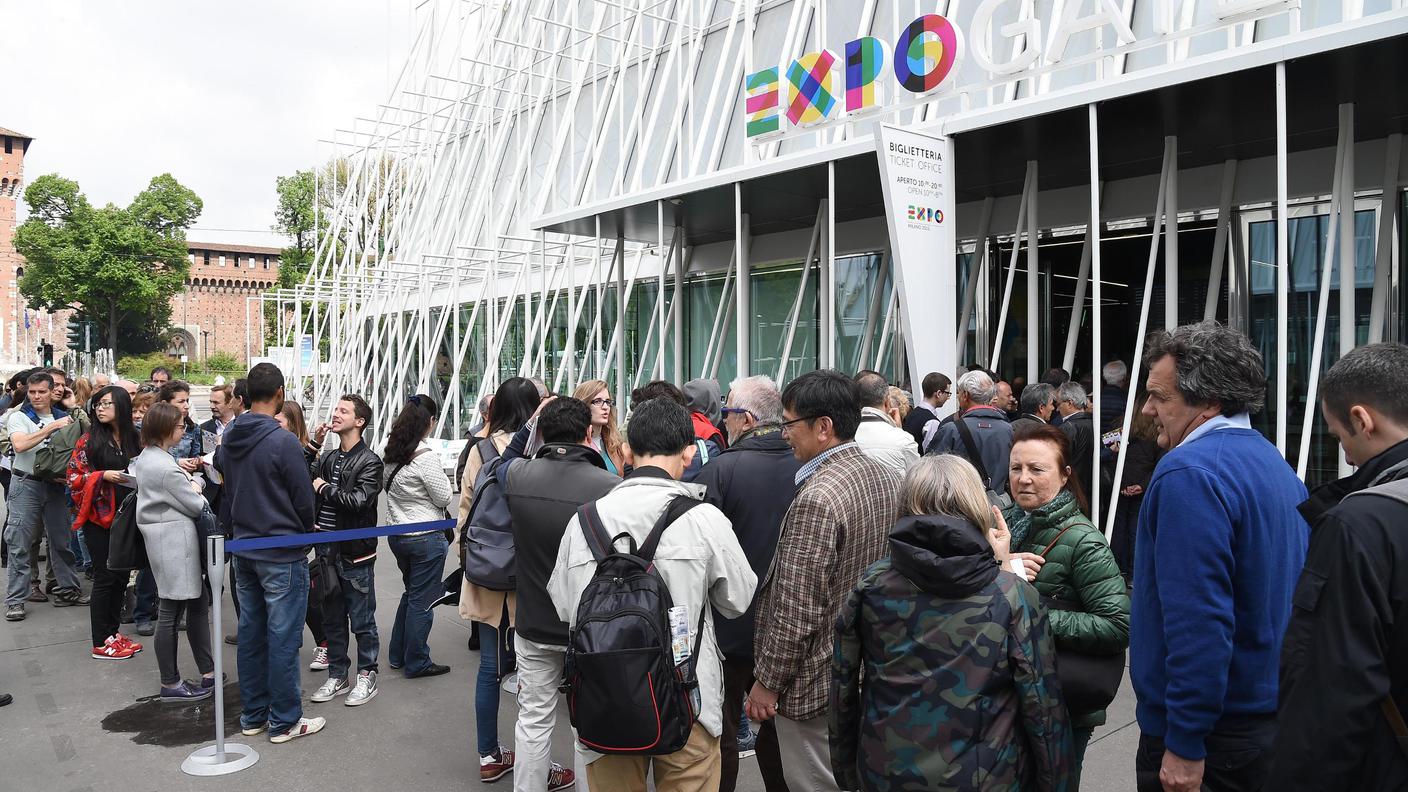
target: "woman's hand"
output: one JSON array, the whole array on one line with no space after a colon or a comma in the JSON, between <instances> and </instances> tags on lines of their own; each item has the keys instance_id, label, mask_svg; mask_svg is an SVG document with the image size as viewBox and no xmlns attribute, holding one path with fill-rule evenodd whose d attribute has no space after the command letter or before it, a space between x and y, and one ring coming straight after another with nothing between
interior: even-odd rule
<instances>
[{"instance_id":1,"label":"woman's hand","mask_svg":"<svg viewBox=\"0 0 1408 792\"><path fill-rule=\"evenodd\" d=\"M1121 494L1127 497L1135 497L1142 494L1144 490L1141 485L1135 484L1124 488L1121 490Z\"/></svg>"},{"instance_id":2,"label":"woman's hand","mask_svg":"<svg viewBox=\"0 0 1408 792\"><path fill-rule=\"evenodd\" d=\"M994 517L994 524L987 534L987 539L994 551L994 555L998 562L1005 565L1010 556L1010 543L1011 535L1001 511L995 506L991 507Z\"/></svg>"},{"instance_id":3,"label":"woman's hand","mask_svg":"<svg viewBox=\"0 0 1408 792\"><path fill-rule=\"evenodd\" d=\"M541 400L532 417L533 418L537 418L547 406L558 398L556 395L551 395Z\"/></svg>"},{"instance_id":4,"label":"woman's hand","mask_svg":"<svg viewBox=\"0 0 1408 792\"><path fill-rule=\"evenodd\" d=\"M200 458L196 457L186 458L177 460L179 466L187 473L194 473L200 470L203 464Z\"/></svg>"},{"instance_id":5,"label":"woman's hand","mask_svg":"<svg viewBox=\"0 0 1408 792\"><path fill-rule=\"evenodd\" d=\"M102 474L103 481L110 483L115 483L120 484L125 482L126 478L121 471L111 470L104 470Z\"/></svg>"},{"instance_id":6,"label":"woman's hand","mask_svg":"<svg viewBox=\"0 0 1408 792\"><path fill-rule=\"evenodd\" d=\"M1026 579L1030 582L1035 580L1045 562L1043 557L1034 553L1022 552L1010 554L1012 559L1020 559L1026 571Z\"/></svg>"}]
</instances>

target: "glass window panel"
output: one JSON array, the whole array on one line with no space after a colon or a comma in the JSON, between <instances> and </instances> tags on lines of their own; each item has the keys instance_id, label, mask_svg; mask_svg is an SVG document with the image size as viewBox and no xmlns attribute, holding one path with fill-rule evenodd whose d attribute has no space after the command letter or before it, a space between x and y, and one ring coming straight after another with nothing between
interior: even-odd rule
<instances>
[{"instance_id":1,"label":"glass window panel","mask_svg":"<svg viewBox=\"0 0 1408 792\"><path fill-rule=\"evenodd\" d=\"M754 270L751 276L751 298L750 371L776 378L783 358L792 311L804 269L798 264L775 268ZM810 267L790 348L787 353L787 364L780 379L782 384L818 366L817 353L819 339L817 269Z\"/></svg>"},{"instance_id":2,"label":"glass window panel","mask_svg":"<svg viewBox=\"0 0 1408 792\"><path fill-rule=\"evenodd\" d=\"M736 289L731 280L729 301L719 316L719 302L722 298L726 274L692 276L686 283L687 306L686 321L686 377L691 378L710 378L713 365L708 359L715 320L719 319L722 325L718 330L722 338L713 342L714 357L718 361L716 378L725 389L737 374L735 302Z\"/></svg>"}]
</instances>

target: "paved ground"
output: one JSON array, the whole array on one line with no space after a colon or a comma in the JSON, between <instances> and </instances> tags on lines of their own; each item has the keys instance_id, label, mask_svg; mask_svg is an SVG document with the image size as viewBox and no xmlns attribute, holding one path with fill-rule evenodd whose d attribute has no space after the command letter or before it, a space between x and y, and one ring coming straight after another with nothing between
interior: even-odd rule
<instances>
[{"instance_id":1,"label":"paved ground","mask_svg":"<svg viewBox=\"0 0 1408 792\"><path fill-rule=\"evenodd\" d=\"M251 741L263 758L252 768L220 779L192 779L179 771L186 754L213 739L213 705L177 707L150 700L159 686L152 648L125 662L99 661L89 658L88 610L31 603L29 619L18 623L0 623L0 691L14 694L14 704L0 709L0 790L40 789L58 792L117 789L125 791L211 789L254 792L344 789L415 789L427 792L490 788L478 782L473 703L478 654L466 651L467 627L451 609L439 608L430 641L433 658L454 668L450 675L410 681L383 667L378 698L356 710L336 703L306 705L305 712L328 717L324 733L277 747L258 737ZM1084 789L1096 792L1133 789L1132 757L1138 740L1128 683L1111 709L1108 724L1097 731L1087 752ZM402 586L389 550L378 560L378 622L385 644ZM500 706L500 739L511 746L516 708L512 695L503 694ZM572 760L565 708L555 740L554 759L566 763ZM763 788L752 759L742 761L739 791L758 792ZM302 677L305 700L326 675L305 670ZM222 645L226 672L235 680L235 648ZM188 679L198 675L183 643L179 658ZM232 681L228 698L231 719L237 715L238 692ZM233 632L233 612L226 594L224 612L227 632ZM304 661L311 659L311 640L305 635ZM507 781L492 786L506 789Z\"/></svg>"}]
</instances>

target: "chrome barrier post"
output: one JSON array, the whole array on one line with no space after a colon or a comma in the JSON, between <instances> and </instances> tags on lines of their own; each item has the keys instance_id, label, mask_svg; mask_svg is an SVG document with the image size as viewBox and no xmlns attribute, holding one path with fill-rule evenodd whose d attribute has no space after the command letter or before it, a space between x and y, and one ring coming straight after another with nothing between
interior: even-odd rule
<instances>
[{"instance_id":1,"label":"chrome barrier post","mask_svg":"<svg viewBox=\"0 0 1408 792\"><path fill-rule=\"evenodd\" d=\"M224 684L222 654L223 645L222 606L225 558L224 536L207 536L207 572L212 598L212 611L211 650L214 663L215 743L192 752L182 763L181 770L187 774L197 776L216 776L234 773L253 765L259 760L259 755L252 747L242 744L225 742L224 725Z\"/></svg>"}]
</instances>

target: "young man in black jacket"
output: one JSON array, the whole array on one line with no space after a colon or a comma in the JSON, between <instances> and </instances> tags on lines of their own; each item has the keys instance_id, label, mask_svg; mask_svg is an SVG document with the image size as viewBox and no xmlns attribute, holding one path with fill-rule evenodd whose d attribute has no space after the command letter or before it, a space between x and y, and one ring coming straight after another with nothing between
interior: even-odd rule
<instances>
[{"instance_id":1,"label":"young man in black jacket","mask_svg":"<svg viewBox=\"0 0 1408 792\"><path fill-rule=\"evenodd\" d=\"M515 460L507 467L505 490L515 532L517 580L517 600L515 646L519 684L518 702L520 711L515 730L515 790L560 790L574 785L574 772L550 763L550 750L568 638L568 626L559 619L547 588L566 526L581 505L600 498L622 481L607 470L603 459L591 444L591 409L583 402L573 398L556 398L543 408L536 424L545 442L531 461Z\"/></svg>"},{"instance_id":2,"label":"young man in black jacket","mask_svg":"<svg viewBox=\"0 0 1408 792\"><path fill-rule=\"evenodd\" d=\"M375 618L374 568L378 539L370 538L320 545L318 551L327 560L340 592L321 600L328 653L328 679L309 699L313 702L326 702L347 693L346 706L363 705L377 694L379 640ZM319 428L319 435L329 429L339 437L338 447L322 455L316 464L317 474L311 485L317 497L316 531L333 531L372 527L377 525L377 500L383 485L383 462L361 439L373 415L370 407L359 395L349 394L341 397L327 426ZM346 676L350 668L348 628L357 640L357 680L350 686Z\"/></svg>"},{"instance_id":3,"label":"young man in black jacket","mask_svg":"<svg viewBox=\"0 0 1408 792\"><path fill-rule=\"evenodd\" d=\"M326 724L323 718L303 718L298 651L301 647L308 592L307 546L234 552L233 569L239 613L238 675L243 708L241 719L242 734L249 737L268 729L272 742L282 742L319 731ZM274 420L284 402L282 373L270 363L260 363L248 373L252 411L226 432L214 458L214 466L223 476L228 497L222 499L221 518L236 540L309 533L314 523L314 498L300 442Z\"/></svg>"},{"instance_id":4,"label":"young man in black jacket","mask_svg":"<svg viewBox=\"0 0 1408 792\"><path fill-rule=\"evenodd\" d=\"M1329 431L1338 438L1349 464L1360 466L1356 474L1316 489L1299 510L1313 528L1305 563L1292 600L1292 612L1282 645L1279 691L1279 728L1265 790L1408 790L1408 733L1402 718L1408 710L1408 345L1378 344L1357 348L1340 359L1321 380L1322 408Z\"/></svg>"},{"instance_id":5,"label":"young man in black jacket","mask_svg":"<svg viewBox=\"0 0 1408 792\"><path fill-rule=\"evenodd\" d=\"M707 486L705 500L719 508L729 520L754 572L761 582L766 576L776 550L781 524L796 492L795 476L801 465L781 435L782 411L781 393L769 377L755 375L732 382L724 412L729 445L713 462L703 468L695 482ZM737 781L740 743L752 742L747 735L739 735L744 697L753 684L754 606L733 621L716 614L715 623L717 641L724 658L723 732L720 739L722 766L720 792L733 792ZM787 792L773 720L763 723L753 747L768 792Z\"/></svg>"}]
</instances>

